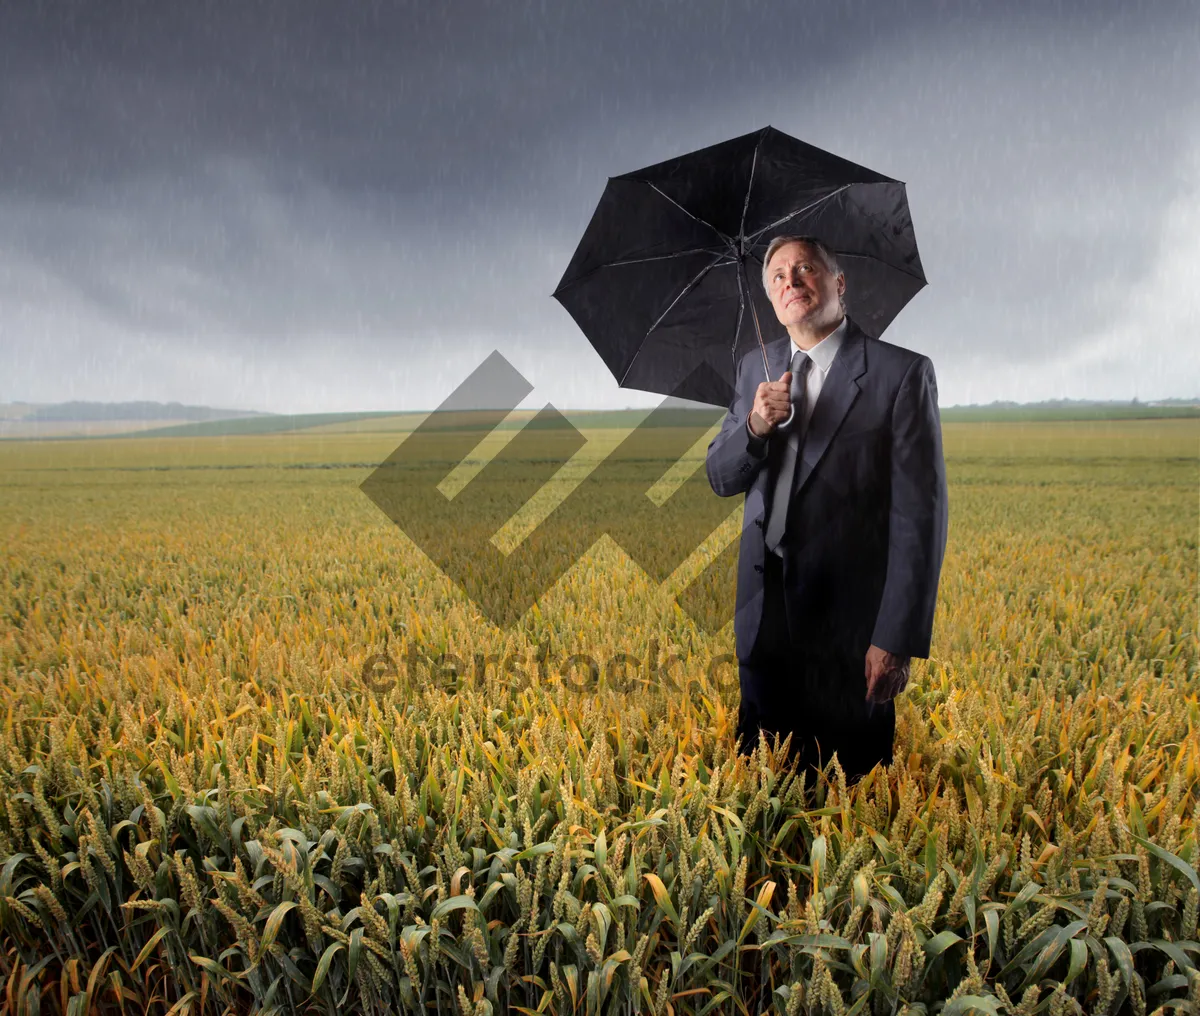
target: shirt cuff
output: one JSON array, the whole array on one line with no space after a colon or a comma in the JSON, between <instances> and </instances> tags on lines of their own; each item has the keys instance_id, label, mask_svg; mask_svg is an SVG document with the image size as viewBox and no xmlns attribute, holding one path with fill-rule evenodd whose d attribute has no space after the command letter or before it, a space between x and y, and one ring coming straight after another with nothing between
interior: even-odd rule
<instances>
[{"instance_id":1,"label":"shirt cuff","mask_svg":"<svg viewBox=\"0 0 1200 1016\"><path fill-rule=\"evenodd\" d=\"M766 447L770 436L764 437L755 434L750 427L750 415L748 412L745 423L745 429L747 436L747 450L756 457L763 457L766 452Z\"/></svg>"}]
</instances>

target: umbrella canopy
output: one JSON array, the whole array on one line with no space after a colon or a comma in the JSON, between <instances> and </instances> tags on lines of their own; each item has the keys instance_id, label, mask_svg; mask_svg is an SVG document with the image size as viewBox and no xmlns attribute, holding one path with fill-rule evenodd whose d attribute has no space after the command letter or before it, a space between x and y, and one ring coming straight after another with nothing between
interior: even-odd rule
<instances>
[{"instance_id":1,"label":"umbrella canopy","mask_svg":"<svg viewBox=\"0 0 1200 1016\"><path fill-rule=\"evenodd\" d=\"M729 404L739 356L763 340L784 333L761 283L762 259L773 237L784 234L814 235L834 251L846 276L846 311L867 334L877 337L925 283L903 184L769 127L608 180L596 210L553 296L566 308L622 386L724 406Z\"/></svg>"}]
</instances>

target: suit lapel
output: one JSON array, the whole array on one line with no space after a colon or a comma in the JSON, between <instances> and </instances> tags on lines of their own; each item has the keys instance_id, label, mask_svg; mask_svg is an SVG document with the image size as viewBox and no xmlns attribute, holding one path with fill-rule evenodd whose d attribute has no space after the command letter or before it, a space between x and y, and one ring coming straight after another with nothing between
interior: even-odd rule
<instances>
[{"instance_id":1,"label":"suit lapel","mask_svg":"<svg viewBox=\"0 0 1200 1016\"><path fill-rule=\"evenodd\" d=\"M858 380L866 371L864 334L850 321L847 328L847 333L825 380L814 408L801 448L801 460L797 470L793 498L802 489L824 454L861 389Z\"/></svg>"},{"instance_id":2,"label":"suit lapel","mask_svg":"<svg viewBox=\"0 0 1200 1016\"><path fill-rule=\"evenodd\" d=\"M786 337L766 343L767 361L771 371L771 377L767 380L773 382L778 381L782 374L790 367L791 347L789 339Z\"/></svg>"}]
</instances>

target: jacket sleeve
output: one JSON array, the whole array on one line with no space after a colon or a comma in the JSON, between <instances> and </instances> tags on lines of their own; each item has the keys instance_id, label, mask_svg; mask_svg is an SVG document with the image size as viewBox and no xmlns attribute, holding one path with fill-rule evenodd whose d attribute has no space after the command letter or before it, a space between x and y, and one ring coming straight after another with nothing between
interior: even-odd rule
<instances>
[{"instance_id":1,"label":"jacket sleeve","mask_svg":"<svg viewBox=\"0 0 1200 1016\"><path fill-rule=\"evenodd\" d=\"M913 362L901 383L892 411L891 491L886 579L871 643L897 655L925 658L929 655L937 592L948 532L948 498L934 367L929 358L922 356Z\"/></svg>"},{"instance_id":2,"label":"jacket sleeve","mask_svg":"<svg viewBox=\"0 0 1200 1016\"><path fill-rule=\"evenodd\" d=\"M739 363L736 378L734 399L720 431L708 446L706 457L706 470L711 487L718 496L726 497L746 492L751 486L758 471L766 462L769 439L754 437L748 429L748 418L753 405L753 396L758 386L746 377L753 354L746 354Z\"/></svg>"}]
</instances>

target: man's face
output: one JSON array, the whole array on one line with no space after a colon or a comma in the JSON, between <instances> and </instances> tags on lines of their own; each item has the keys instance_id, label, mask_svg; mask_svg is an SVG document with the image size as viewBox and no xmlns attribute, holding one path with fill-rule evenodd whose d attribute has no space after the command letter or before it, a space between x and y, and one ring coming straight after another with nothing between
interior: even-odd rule
<instances>
[{"instance_id":1,"label":"man's face","mask_svg":"<svg viewBox=\"0 0 1200 1016\"><path fill-rule=\"evenodd\" d=\"M845 288L844 273L834 275L827 270L818 255L807 244L793 242L782 245L772 256L767 273L770 299L780 322L783 326L799 325L815 329L831 325L841 317L840 297Z\"/></svg>"}]
</instances>

